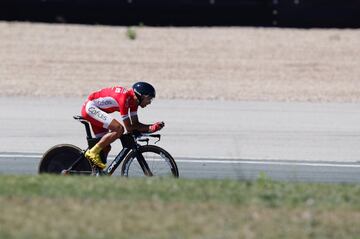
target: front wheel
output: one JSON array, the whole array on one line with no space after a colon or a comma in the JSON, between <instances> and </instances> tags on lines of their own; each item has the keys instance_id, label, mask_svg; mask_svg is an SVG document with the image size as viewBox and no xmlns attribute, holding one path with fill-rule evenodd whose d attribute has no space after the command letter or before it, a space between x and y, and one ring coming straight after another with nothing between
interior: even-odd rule
<instances>
[{"instance_id":1,"label":"front wheel","mask_svg":"<svg viewBox=\"0 0 360 239\"><path fill-rule=\"evenodd\" d=\"M42 159L39 165L39 173L43 173L60 174L69 169L69 167L75 163L71 170L80 174L89 174L92 172L92 168L89 162L85 157L81 149L73 145L67 144L61 144L55 146L50 149L44 154Z\"/></svg>"},{"instance_id":2,"label":"front wheel","mask_svg":"<svg viewBox=\"0 0 360 239\"><path fill-rule=\"evenodd\" d=\"M168 152L161 148L157 146L151 145L147 145L139 147L138 151L144 158L153 176L167 177L168 176L175 177L179 177L178 169L174 159ZM136 154L133 150L124 160L121 171L121 176L132 177L140 177L145 176L145 173L137 159Z\"/></svg>"}]
</instances>

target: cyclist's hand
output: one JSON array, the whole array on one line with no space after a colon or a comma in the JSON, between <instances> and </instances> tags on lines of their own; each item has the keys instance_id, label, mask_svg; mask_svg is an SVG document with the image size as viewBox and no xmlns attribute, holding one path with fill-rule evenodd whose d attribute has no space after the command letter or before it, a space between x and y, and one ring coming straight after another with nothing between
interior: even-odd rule
<instances>
[{"instance_id":1,"label":"cyclist's hand","mask_svg":"<svg viewBox=\"0 0 360 239\"><path fill-rule=\"evenodd\" d=\"M165 123L163 122L158 122L154 124L149 127L149 132L152 133L153 133L162 129L165 125Z\"/></svg>"}]
</instances>

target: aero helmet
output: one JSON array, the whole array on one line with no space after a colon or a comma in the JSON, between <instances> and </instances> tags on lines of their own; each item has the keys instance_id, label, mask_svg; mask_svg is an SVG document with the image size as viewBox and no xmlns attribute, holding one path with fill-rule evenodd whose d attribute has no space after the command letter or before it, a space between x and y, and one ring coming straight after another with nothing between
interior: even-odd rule
<instances>
[{"instance_id":1,"label":"aero helmet","mask_svg":"<svg viewBox=\"0 0 360 239\"><path fill-rule=\"evenodd\" d=\"M150 84L146 82L136 82L132 87L133 91L134 89L135 94L140 101L141 96L144 95L154 97L156 96L156 92L154 87Z\"/></svg>"}]
</instances>

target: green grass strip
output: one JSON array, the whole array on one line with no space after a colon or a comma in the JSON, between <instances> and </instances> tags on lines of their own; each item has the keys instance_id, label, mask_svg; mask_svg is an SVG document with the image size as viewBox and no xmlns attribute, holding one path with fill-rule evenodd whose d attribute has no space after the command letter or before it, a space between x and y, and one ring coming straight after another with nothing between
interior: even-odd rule
<instances>
[{"instance_id":1,"label":"green grass strip","mask_svg":"<svg viewBox=\"0 0 360 239\"><path fill-rule=\"evenodd\" d=\"M155 179L128 179L117 177L64 177L44 175L40 176L0 176L0 238L154 238L360 238L360 184L317 184L273 182L263 177L254 182L243 182L228 180L215 180Z\"/></svg>"},{"instance_id":2,"label":"green grass strip","mask_svg":"<svg viewBox=\"0 0 360 239\"><path fill-rule=\"evenodd\" d=\"M185 202L212 202L239 205L261 205L265 207L306 207L310 205L320 209L326 209L335 207L339 208L360 209L360 184L332 184L288 183L274 182L265 178L252 182L243 182L228 180L197 180L175 179L168 178L164 179L149 178L147 179L129 179L118 177L104 177L98 178L81 176L69 177L64 177L44 175L42 176L0 176L0 196L36 197L57 198L80 198L131 200L143 200L155 198L164 202L180 201Z\"/></svg>"}]
</instances>

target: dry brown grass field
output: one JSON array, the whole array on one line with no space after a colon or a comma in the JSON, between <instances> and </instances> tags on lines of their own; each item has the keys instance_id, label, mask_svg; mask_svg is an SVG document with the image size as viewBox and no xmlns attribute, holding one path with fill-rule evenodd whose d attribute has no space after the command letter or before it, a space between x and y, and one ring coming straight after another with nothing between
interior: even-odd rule
<instances>
[{"instance_id":1,"label":"dry brown grass field","mask_svg":"<svg viewBox=\"0 0 360 239\"><path fill-rule=\"evenodd\" d=\"M145 80L157 86L159 98L250 100L337 102L358 102L360 98L360 30L318 29L309 29L243 28L238 27L218 28L171 28L135 27L137 38L131 41L127 35L127 27L121 27L20 23L0 22L0 96L86 96L90 91L107 86L118 85L130 86L134 81Z\"/></svg>"}]
</instances>

